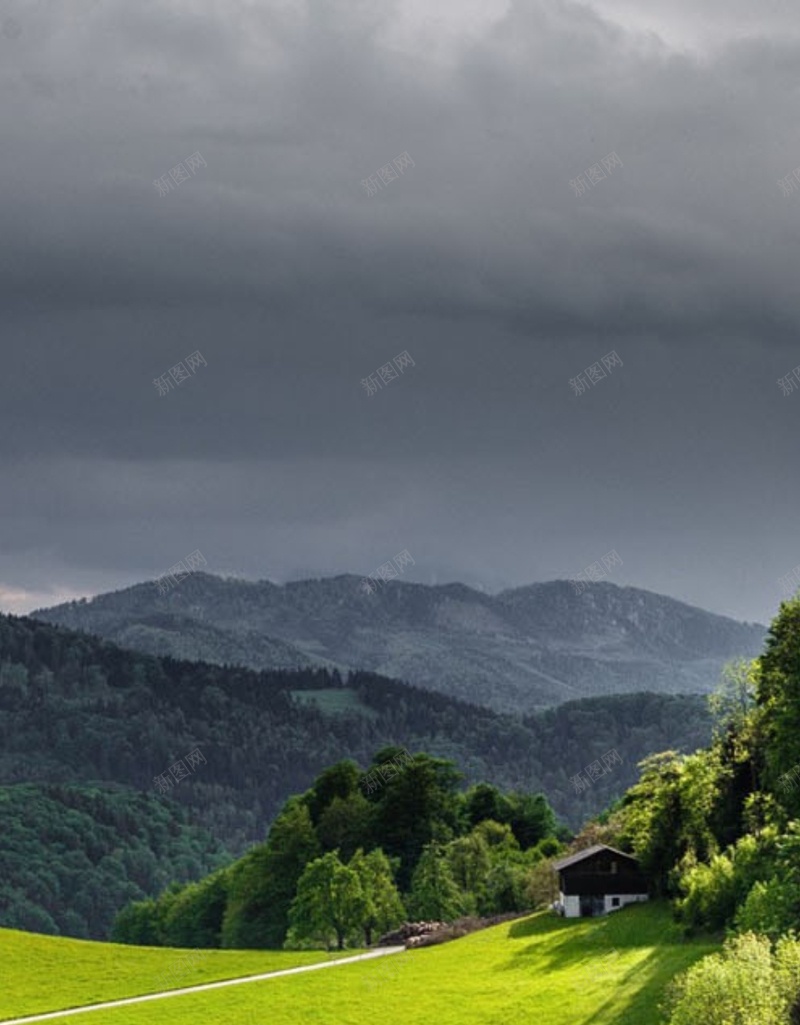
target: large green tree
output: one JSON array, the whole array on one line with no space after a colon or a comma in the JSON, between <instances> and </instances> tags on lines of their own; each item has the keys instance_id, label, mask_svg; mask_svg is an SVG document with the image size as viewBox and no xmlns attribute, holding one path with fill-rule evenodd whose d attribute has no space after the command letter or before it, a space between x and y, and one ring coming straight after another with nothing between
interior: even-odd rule
<instances>
[{"instance_id":1,"label":"large green tree","mask_svg":"<svg viewBox=\"0 0 800 1025\"><path fill-rule=\"evenodd\" d=\"M737 737L744 732L748 717L755 704L757 687L758 660L750 661L743 659L737 659L728 664L724 669L717 687L708 697L708 706L712 716L715 738L731 734Z\"/></svg>"},{"instance_id":2,"label":"large green tree","mask_svg":"<svg viewBox=\"0 0 800 1025\"><path fill-rule=\"evenodd\" d=\"M442 846L435 841L426 845L413 875L412 886L409 901L411 913L415 918L451 921L460 915L464 909L462 894L456 882Z\"/></svg>"},{"instance_id":3,"label":"large green tree","mask_svg":"<svg viewBox=\"0 0 800 1025\"><path fill-rule=\"evenodd\" d=\"M473 828L483 821L488 820L507 824L511 819L512 809L510 802L497 786L483 782L470 788L465 794L465 811L469 827Z\"/></svg>"},{"instance_id":4,"label":"large green tree","mask_svg":"<svg viewBox=\"0 0 800 1025\"><path fill-rule=\"evenodd\" d=\"M498 820L509 824L521 848L526 849L533 846L546 837L555 835L557 825L555 815L547 800L543 794L537 794L513 792L505 798L510 808L510 816L506 819Z\"/></svg>"},{"instance_id":5,"label":"large green tree","mask_svg":"<svg viewBox=\"0 0 800 1025\"><path fill-rule=\"evenodd\" d=\"M776 798L785 810L788 818L800 818L800 786L787 780L785 775L800 764L800 598L794 598L782 604L779 613L770 626L765 652L757 661L755 673L757 691L758 721L761 732L764 754L764 785Z\"/></svg>"},{"instance_id":6,"label":"large green tree","mask_svg":"<svg viewBox=\"0 0 800 1025\"><path fill-rule=\"evenodd\" d=\"M453 878L461 893L461 903L465 913L477 914L480 901L484 891L486 877L491 867L489 847L484 836L478 833L477 829L467 835L456 839L447 844L445 848L445 856Z\"/></svg>"},{"instance_id":7,"label":"large green tree","mask_svg":"<svg viewBox=\"0 0 800 1025\"><path fill-rule=\"evenodd\" d=\"M376 840L374 825L374 817L375 807L359 791L344 797L335 795L327 806L320 813L316 829L317 835L324 850L339 849L344 860L349 860L359 848L365 848L373 846Z\"/></svg>"},{"instance_id":8,"label":"large green tree","mask_svg":"<svg viewBox=\"0 0 800 1025\"><path fill-rule=\"evenodd\" d=\"M162 902L163 898L158 902L152 899L133 902L127 905L119 912L114 921L111 932L111 942L148 946L149 945L157 946L162 944L162 934L160 926L159 906Z\"/></svg>"},{"instance_id":9,"label":"large green tree","mask_svg":"<svg viewBox=\"0 0 800 1025\"><path fill-rule=\"evenodd\" d=\"M679 785L683 758L673 750L654 755L641 763L640 781L626 793L622 803L624 818L623 840L631 845L644 871L652 881L655 892L662 895L668 890L671 871L685 852L681 836L681 809Z\"/></svg>"},{"instance_id":10,"label":"large green tree","mask_svg":"<svg viewBox=\"0 0 800 1025\"><path fill-rule=\"evenodd\" d=\"M319 854L319 844L312 825L308 809L301 799L293 798L288 801L283 811L272 826L267 842L254 848L231 869L229 897L222 926L222 945L226 947L253 948L279 948L283 943L289 923L289 911L297 886L307 864Z\"/></svg>"},{"instance_id":11,"label":"large green tree","mask_svg":"<svg viewBox=\"0 0 800 1025\"><path fill-rule=\"evenodd\" d=\"M321 772L315 780L313 785L304 797L304 801L308 806L312 822L316 828L322 814L336 798L344 800L357 793L361 770L354 761L348 759L340 761Z\"/></svg>"},{"instance_id":12,"label":"large green tree","mask_svg":"<svg viewBox=\"0 0 800 1025\"><path fill-rule=\"evenodd\" d=\"M365 901L361 921L366 946L371 945L374 933L382 933L398 925L405 917L405 909L394 881L391 863L383 851L377 848L366 854L359 849L348 864L359 876Z\"/></svg>"},{"instance_id":13,"label":"large green tree","mask_svg":"<svg viewBox=\"0 0 800 1025\"><path fill-rule=\"evenodd\" d=\"M171 947L194 948L220 947L223 918L227 904L229 870L223 869L198 883L187 885L175 896L164 919L162 930L164 944Z\"/></svg>"},{"instance_id":14,"label":"large green tree","mask_svg":"<svg viewBox=\"0 0 800 1025\"><path fill-rule=\"evenodd\" d=\"M358 872L353 868L342 863L337 852L329 852L308 864L298 882L296 895L291 905L289 916L289 929L286 944L290 948L307 942L323 942L329 949L333 937L338 950L342 950L348 936L361 926L365 918L367 903Z\"/></svg>"},{"instance_id":15,"label":"large green tree","mask_svg":"<svg viewBox=\"0 0 800 1025\"><path fill-rule=\"evenodd\" d=\"M399 858L398 883L403 892L408 888L414 868L426 844L434 840L447 841L459 833L459 808L458 789L462 776L451 761L418 753L413 759L369 796L376 804L375 836L388 856ZM398 749L388 748L376 754L372 771L392 758Z\"/></svg>"}]
</instances>

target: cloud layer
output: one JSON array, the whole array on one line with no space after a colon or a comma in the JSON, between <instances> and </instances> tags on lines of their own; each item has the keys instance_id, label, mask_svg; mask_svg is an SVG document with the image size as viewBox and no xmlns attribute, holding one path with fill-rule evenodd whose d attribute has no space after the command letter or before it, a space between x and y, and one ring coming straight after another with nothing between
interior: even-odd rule
<instances>
[{"instance_id":1,"label":"cloud layer","mask_svg":"<svg viewBox=\"0 0 800 1025\"><path fill-rule=\"evenodd\" d=\"M775 381L800 363L795 262L800 195L783 196L776 182L800 164L793 125L800 53L795 20L785 5L658 3L644 14L633 2L448 4L337 2L124 4L117 0L5 5L20 32L0 32L4 182L0 291L5 358L0 383L0 608L42 605L41 593L90 593L156 575L198 547L213 571L272 577L370 571L404 548L413 552L419 580L461 579L493 588L574 574L612 548L624 559L616 582L648 587L742 618L766 620L782 597L777 580L800 561L793 516L800 494L791 468L800 395L782 396ZM405 349L416 364L370 397L359 382ZM614 349L624 366L575 396L568 381ZM197 350L208 363L162 397L152 382ZM371 196L361 183L404 152L415 161ZM612 152L622 162L579 196L569 183ZM197 152L206 162L162 197L154 183Z\"/></svg>"}]
</instances>

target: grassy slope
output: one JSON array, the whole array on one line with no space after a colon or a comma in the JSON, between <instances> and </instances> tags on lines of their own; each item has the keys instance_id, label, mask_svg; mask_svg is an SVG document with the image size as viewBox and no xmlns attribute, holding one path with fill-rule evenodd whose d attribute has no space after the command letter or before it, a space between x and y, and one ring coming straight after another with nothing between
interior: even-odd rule
<instances>
[{"instance_id":1,"label":"grassy slope","mask_svg":"<svg viewBox=\"0 0 800 1025\"><path fill-rule=\"evenodd\" d=\"M362 702L355 691L349 688L335 689L295 690L290 692L293 698L303 704L314 705L324 713L331 714L348 714L357 712L375 719L379 718L378 712Z\"/></svg>"},{"instance_id":2,"label":"grassy slope","mask_svg":"<svg viewBox=\"0 0 800 1025\"><path fill-rule=\"evenodd\" d=\"M245 975L251 975L325 960L338 955L315 952L204 950L198 952L166 948L139 947L64 938L0 929L0 1020L24 1015L56 1010ZM164 982L164 973L175 967L174 983ZM182 967L179 962L190 953L194 962Z\"/></svg>"},{"instance_id":3,"label":"grassy slope","mask_svg":"<svg viewBox=\"0 0 800 1025\"><path fill-rule=\"evenodd\" d=\"M70 1025L251 1025L366 1025L370 1022L397 1025L530 1025L657 1025L663 986L672 976L717 947L713 942L683 942L673 926L668 907L641 904L603 920L564 921L544 913L481 932L450 944L303 975L260 982L69 1018Z\"/></svg>"}]
</instances>

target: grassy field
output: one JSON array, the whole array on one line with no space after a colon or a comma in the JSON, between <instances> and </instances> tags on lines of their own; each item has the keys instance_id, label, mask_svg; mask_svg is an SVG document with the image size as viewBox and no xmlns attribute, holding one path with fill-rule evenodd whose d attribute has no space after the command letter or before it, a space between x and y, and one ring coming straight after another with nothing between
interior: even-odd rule
<instances>
[{"instance_id":1,"label":"grassy field","mask_svg":"<svg viewBox=\"0 0 800 1025\"><path fill-rule=\"evenodd\" d=\"M321 712L332 715L351 714L355 712L374 718L378 718L378 712L363 703L354 690L346 688L335 688L333 689L301 690L290 691L291 695L301 703L312 705L318 708Z\"/></svg>"},{"instance_id":2,"label":"grassy field","mask_svg":"<svg viewBox=\"0 0 800 1025\"><path fill-rule=\"evenodd\" d=\"M661 1020L658 1007L665 983L676 973L718 947L710 941L684 941L676 931L667 908L653 904L634 906L605 919L567 921L543 913L477 933L450 944L305 974L69 1017L69 1025L208 1025L383 1025L513 1025L657 1025ZM126 978L145 977L142 948L109 947L106 996L112 970L119 976L127 957L134 966ZM65 955L57 971L69 984L69 996L61 999L62 1006L76 1003L77 986L69 980L70 958ZM259 955L218 952L222 957L246 959L249 972ZM301 959L296 955L265 954L259 968L273 958ZM15 999L8 1009L21 1014L21 1003ZM99 986L94 984L91 999L98 999ZM49 988L53 994L59 989L55 978ZM88 992L84 961L84 998ZM160 964L167 954L156 952Z\"/></svg>"},{"instance_id":3,"label":"grassy field","mask_svg":"<svg viewBox=\"0 0 800 1025\"><path fill-rule=\"evenodd\" d=\"M165 948L139 947L52 937L0 928L0 1020L218 980L324 961L337 956L319 952L242 951L216 950L193 951ZM189 966L181 963L188 956L194 961Z\"/></svg>"}]
</instances>

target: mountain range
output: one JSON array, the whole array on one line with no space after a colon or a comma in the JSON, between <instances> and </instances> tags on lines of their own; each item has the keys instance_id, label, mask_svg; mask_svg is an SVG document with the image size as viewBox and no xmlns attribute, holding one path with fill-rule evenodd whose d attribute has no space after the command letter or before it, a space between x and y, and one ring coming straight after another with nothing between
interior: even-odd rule
<instances>
[{"instance_id":1,"label":"mountain range","mask_svg":"<svg viewBox=\"0 0 800 1025\"><path fill-rule=\"evenodd\" d=\"M104 936L121 902L156 893L165 877L193 880L261 838L288 794L303 791L323 768L346 756L364 766L388 743L453 759L469 782L484 781L546 795L562 821L575 828L619 797L637 779L639 760L665 748L690 751L707 742L711 723L704 699L694 692L711 689L725 660L760 653L765 628L736 622L648 592L595 583L580 596L564 581L488 595L462 585L429 586L392 581L371 594L352 576L285 584L250 583L197 573L162 595L152 583L38 612L35 619L0 616L0 807L11 839L1 853L0 924L81 936ZM70 871L45 892L27 867L44 863L55 840L71 851ZM614 769L587 784L587 766L614 751ZM379 666L407 682L376 674Z\"/></svg>"},{"instance_id":2,"label":"mountain range","mask_svg":"<svg viewBox=\"0 0 800 1025\"><path fill-rule=\"evenodd\" d=\"M539 583L490 595L458 583L433 586L391 579L369 593L360 578L348 575L279 584L223 578L196 571L163 595L153 582L33 612L32 617L99 636L142 653L268 670L312 666L373 672L503 712L528 713L574 699L629 692L706 693L715 687L723 664L735 657L753 658L761 651L767 628L758 624L742 623L649 591L602 582L588 583L580 594L568 580Z\"/></svg>"},{"instance_id":3,"label":"mountain range","mask_svg":"<svg viewBox=\"0 0 800 1025\"><path fill-rule=\"evenodd\" d=\"M260 838L289 794L303 792L321 770L346 757L366 767L376 752L390 744L455 760L468 782L487 781L508 789L545 793L561 819L575 827L619 796L637 777L637 762L655 751L673 748L690 751L709 740L711 721L703 697L688 695L627 694L572 701L525 717L508 715L363 671L343 676L325 669L259 671L147 655L117 647L110 642L34 620L0 615L0 785L124 786L188 806L198 824L236 853ZM588 787L577 788L572 778L614 748L622 761Z\"/></svg>"}]
</instances>

